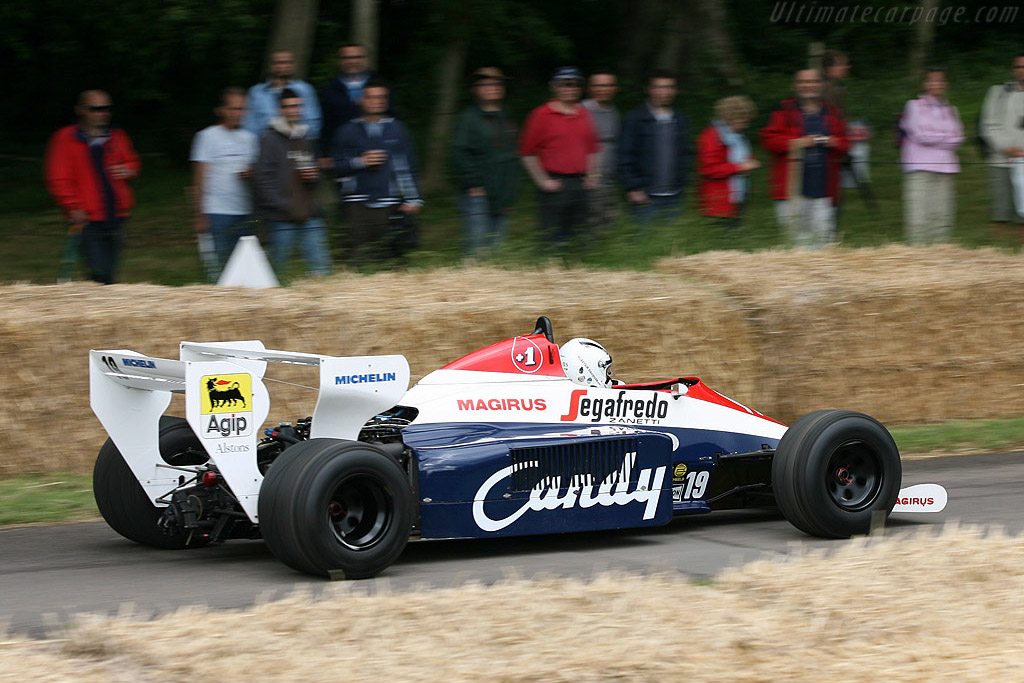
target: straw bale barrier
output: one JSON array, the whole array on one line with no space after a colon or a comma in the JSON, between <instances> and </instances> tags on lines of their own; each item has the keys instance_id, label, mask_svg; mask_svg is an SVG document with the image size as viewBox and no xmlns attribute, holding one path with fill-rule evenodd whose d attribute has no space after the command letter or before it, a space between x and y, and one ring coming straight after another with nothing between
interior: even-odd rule
<instances>
[{"instance_id":1,"label":"straw bale barrier","mask_svg":"<svg viewBox=\"0 0 1024 683\"><path fill-rule=\"evenodd\" d=\"M727 571L703 586L675 574L625 575L602 574L589 581L567 579L507 580L488 587L477 584L430 590L392 591L379 581L374 596L362 584L333 586L320 601L300 595L240 611L218 612L193 607L149 622L131 618L87 619L43 642L11 637L0 644L0 668L16 681L71 680L80 682L194 680L208 679L214 665L217 680L254 682L286 680L407 681L785 681L1018 681L1024 661L1024 537L951 526L938 535L929 532L847 542L831 555L799 553L788 559L768 559Z\"/></svg>"},{"instance_id":2,"label":"straw bale barrier","mask_svg":"<svg viewBox=\"0 0 1024 683\"><path fill-rule=\"evenodd\" d=\"M409 360L414 380L468 352L510 336L531 332L538 315L551 316L559 342L578 335L599 339L613 351L619 374L639 380L655 380L670 372L700 373L714 386L726 387L738 400L755 400L756 343L744 318L729 300L668 275L604 272L470 270L338 276L281 289L254 291L203 286L172 288L147 285L101 286L83 283L47 286L20 285L1 288L5 314L0 321L0 350L7 366L0 376L0 390L6 399L0 418L0 476L43 471L88 471L106 435L88 407L88 349L131 349L153 356L177 358L179 341L260 339L270 348L339 355L403 353ZM271 382L271 421L291 421L312 413L316 391ZM270 364L268 377L313 387L317 378L311 369ZM176 398L170 412L183 415L183 402Z\"/></svg>"},{"instance_id":3,"label":"straw bale barrier","mask_svg":"<svg viewBox=\"0 0 1024 683\"><path fill-rule=\"evenodd\" d=\"M880 249L709 253L661 262L656 273L475 269L359 275L343 274L282 289L255 291L200 286L173 288L145 285L98 286L87 282L48 286L15 285L1 288L0 350L5 361L0 390L6 401L0 415L0 476L61 470L87 472L105 435L88 407L87 351L92 348L128 348L150 355L177 358L179 341L260 339L271 348L340 355L402 353L409 359L414 379L476 348L531 330L537 315L550 315L559 342L574 336L597 338L612 351L618 375L631 381L661 380L675 373L701 376L710 386L786 422L825 406L860 409L890 423L1020 415L1024 408L1024 262L1017 256L989 250L884 248ZM311 413L316 391L272 382L272 421L293 420ZM309 369L271 365L268 377L311 387L316 379ZM178 397L170 412L184 413Z\"/></svg>"},{"instance_id":4,"label":"straw bale barrier","mask_svg":"<svg viewBox=\"0 0 1024 683\"><path fill-rule=\"evenodd\" d=\"M1024 406L1024 258L994 249L970 250L949 246L918 248L891 246L869 249L828 249L820 251L718 252L661 261L656 270L706 284L735 301L754 330L760 353L757 408L786 421L817 408L842 407L861 410L888 422L912 422L1021 415Z\"/></svg>"}]
</instances>

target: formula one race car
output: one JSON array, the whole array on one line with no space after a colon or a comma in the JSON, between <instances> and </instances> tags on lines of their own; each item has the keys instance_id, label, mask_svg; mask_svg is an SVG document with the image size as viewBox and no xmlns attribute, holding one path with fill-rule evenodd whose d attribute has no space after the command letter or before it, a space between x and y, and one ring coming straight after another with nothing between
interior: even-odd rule
<instances>
[{"instance_id":1,"label":"formula one race car","mask_svg":"<svg viewBox=\"0 0 1024 683\"><path fill-rule=\"evenodd\" d=\"M403 356L340 357L266 350L260 342L181 343L179 360L152 358L127 350L90 351L91 405L109 435L94 469L94 492L102 516L114 530L132 541L163 548L190 548L234 538L262 538L277 557L296 570L330 577L365 578L378 574L398 558L409 539L475 538L666 525L673 516L775 504L792 524L808 534L836 538L865 533L898 504L905 511L937 511L945 505L945 491L938 486L901 492L901 457L888 431L869 415L829 409L811 413L788 427L715 392L693 376L652 383L624 385L613 378L610 355L598 343L580 338L556 346L550 321L542 316L533 332L483 348L425 376L408 391L409 365ZM319 367L320 392L313 416L262 430L270 405L264 377L268 361ZM185 393L186 418L164 416L172 392Z\"/></svg>"}]
</instances>

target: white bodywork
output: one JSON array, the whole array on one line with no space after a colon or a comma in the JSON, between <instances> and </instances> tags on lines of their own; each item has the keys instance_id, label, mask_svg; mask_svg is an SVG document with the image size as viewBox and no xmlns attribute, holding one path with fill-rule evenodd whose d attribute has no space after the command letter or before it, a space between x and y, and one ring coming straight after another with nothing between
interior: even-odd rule
<instances>
[{"instance_id":1,"label":"white bodywork","mask_svg":"<svg viewBox=\"0 0 1024 683\"><path fill-rule=\"evenodd\" d=\"M681 384L671 393L651 390L587 387L577 384L566 378L480 371L440 369L429 374L412 387L402 400L402 404L418 408L417 424L447 422L510 422L578 425L617 424L639 428L655 428L664 427L735 432L778 439L785 433L787 427L750 411L746 413L721 405L686 396L686 386ZM648 414L646 410L626 410L621 407L620 397L624 400L654 402L665 409L663 413ZM612 416L588 414L582 406L585 398L593 408L600 399L603 406L615 405Z\"/></svg>"},{"instance_id":2,"label":"white bodywork","mask_svg":"<svg viewBox=\"0 0 1024 683\"><path fill-rule=\"evenodd\" d=\"M178 487L182 469L169 467L160 456L157 436L160 422L173 393L185 393L186 419L251 521L258 523L258 496L263 477L257 467L256 450L263 424L269 412L269 396L263 381L268 361L318 367L320 392L311 423L311 438L326 437L355 440L367 419L397 404L409 385L409 365L402 355L345 357L267 350L259 340L231 342L205 343L181 342L180 360L149 357L130 350L91 350L90 355L90 401L92 409L151 500L159 506L165 496Z\"/></svg>"}]
</instances>

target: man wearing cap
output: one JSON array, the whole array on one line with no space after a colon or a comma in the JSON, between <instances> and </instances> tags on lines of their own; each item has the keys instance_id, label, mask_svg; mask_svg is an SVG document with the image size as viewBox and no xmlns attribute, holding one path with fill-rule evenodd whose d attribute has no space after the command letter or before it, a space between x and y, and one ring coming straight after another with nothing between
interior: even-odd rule
<instances>
[{"instance_id":1,"label":"man wearing cap","mask_svg":"<svg viewBox=\"0 0 1024 683\"><path fill-rule=\"evenodd\" d=\"M496 67L483 67L474 72L471 86L475 103L462 111L456 123L453 147L453 165L460 187L459 208L463 215L463 221L466 253L470 258L477 258L498 247L504 238L506 217L516 199L518 179L518 157L516 147L516 128L503 104L505 93L505 76Z\"/></svg>"},{"instance_id":2,"label":"man wearing cap","mask_svg":"<svg viewBox=\"0 0 1024 683\"><path fill-rule=\"evenodd\" d=\"M583 225L587 218L586 192L596 187L600 160L600 141L589 113L580 103L584 75L577 67L567 66L555 70L550 83L554 98L533 110L527 119L520 139L519 150L525 168L541 192L541 230L555 245L561 245Z\"/></svg>"}]
</instances>

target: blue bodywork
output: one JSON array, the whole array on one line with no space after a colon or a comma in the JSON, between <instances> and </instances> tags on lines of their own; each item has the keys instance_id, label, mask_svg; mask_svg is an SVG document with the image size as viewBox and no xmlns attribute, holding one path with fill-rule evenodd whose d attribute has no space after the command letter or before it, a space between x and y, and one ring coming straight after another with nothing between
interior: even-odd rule
<instances>
[{"instance_id":1,"label":"blue bodywork","mask_svg":"<svg viewBox=\"0 0 1024 683\"><path fill-rule=\"evenodd\" d=\"M745 434L704 430L660 427L656 430L627 430L610 434L606 425L577 426L529 423L480 423L409 424L402 432L403 442L414 450L418 466L418 492L422 538L469 538L570 532L663 525L675 515L709 512L707 484L714 472L718 455L774 448L778 442ZM702 486L684 486L687 473ZM673 485L678 499L673 502Z\"/></svg>"}]
</instances>

